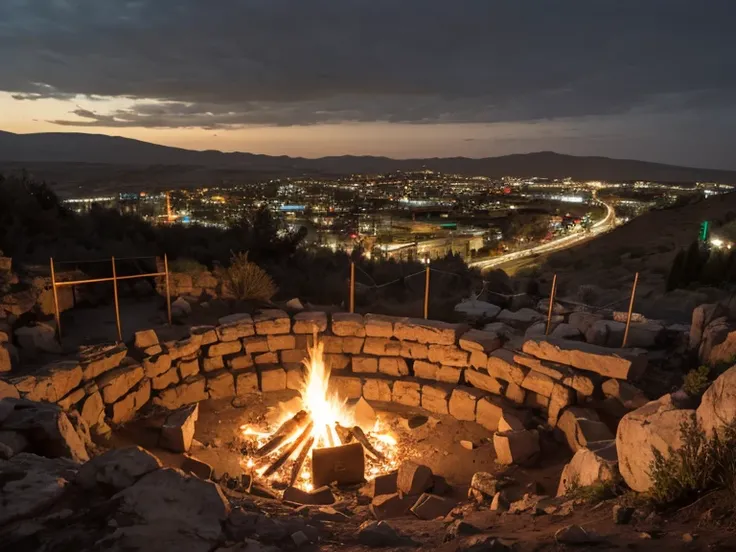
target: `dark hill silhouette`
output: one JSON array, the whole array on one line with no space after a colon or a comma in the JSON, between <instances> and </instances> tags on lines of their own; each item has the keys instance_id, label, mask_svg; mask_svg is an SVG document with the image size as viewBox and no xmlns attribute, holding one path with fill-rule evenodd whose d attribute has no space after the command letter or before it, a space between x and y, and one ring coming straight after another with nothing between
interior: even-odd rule
<instances>
[{"instance_id":1,"label":"dark hill silhouette","mask_svg":"<svg viewBox=\"0 0 736 552\"><path fill-rule=\"evenodd\" d=\"M726 183L736 183L736 171L683 167L642 161L565 155L552 152L541 152L475 159L462 157L414 159L393 159L385 157L347 155L308 159L299 157L273 156L236 152L228 153L212 150L198 151L158 145L137 140L98 134L64 133L17 134L0 131L0 162L23 163L81 163L142 166L157 165L193 166L240 171L287 175L307 173L342 174L357 173L384 173L396 170L415 170L423 168L452 173L494 176L504 176L618 180L647 180L673 182L716 181Z\"/></svg>"}]
</instances>

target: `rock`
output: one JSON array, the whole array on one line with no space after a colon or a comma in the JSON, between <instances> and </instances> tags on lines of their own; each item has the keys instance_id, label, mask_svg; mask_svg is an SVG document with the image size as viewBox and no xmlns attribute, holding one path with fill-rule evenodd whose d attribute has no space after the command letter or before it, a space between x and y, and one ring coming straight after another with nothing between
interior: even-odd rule
<instances>
[{"instance_id":1,"label":"rock","mask_svg":"<svg viewBox=\"0 0 736 552\"><path fill-rule=\"evenodd\" d=\"M116 550L141 550L149 547L153 541L160 545L175 534L180 541L180 549L190 551L211 550L222 535L222 524L228 517L230 506L219 487L211 482L188 476L178 470L166 468L155 470L145 475L134 484L115 495L112 500L118 501L118 512L132 523L120 528L114 534ZM143 535L147 535L148 543L140 542ZM145 531L146 527L156 531L149 533Z\"/></svg>"},{"instance_id":2,"label":"rock","mask_svg":"<svg viewBox=\"0 0 736 552\"><path fill-rule=\"evenodd\" d=\"M139 382L144 378L144 371L142 366L137 363L132 365L121 366L105 373L97 379L97 384L105 404L113 404L126 394Z\"/></svg>"},{"instance_id":3,"label":"rock","mask_svg":"<svg viewBox=\"0 0 736 552\"><path fill-rule=\"evenodd\" d=\"M31 443L33 450L42 455L52 458L68 458L76 462L85 462L90 459L84 444L84 437L77 432L66 414L58 406L41 403L35 403L25 400L3 399L3 402L12 401L13 408L4 421L2 426L4 430L17 431L23 434Z\"/></svg>"},{"instance_id":4,"label":"rock","mask_svg":"<svg viewBox=\"0 0 736 552\"><path fill-rule=\"evenodd\" d=\"M355 405L354 414L355 425L359 426L363 431L367 432L373 430L377 419L375 410L373 408L362 396Z\"/></svg>"},{"instance_id":5,"label":"rock","mask_svg":"<svg viewBox=\"0 0 736 552\"><path fill-rule=\"evenodd\" d=\"M419 519L428 520L443 518L455 507L456 503L450 499L431 494L423 493L416 502L410 509Z\"/></svg>"},{"instance_id":6,"label":"rock","mask_svg":"<svg viewBox=\"0 0 736 552\"><path fill-rule=\"evenodd\" d=\"M736 332L729 321L725 317L715 321L706 327L699 352L699 358L701 363L707 365L716 365L722 363L731 363L736 355Z\"/></svg>"},{"instance_id":7,"label":"rock","mask_svg":"<svg viewBox=\"0 0 736 552\"><path fill-rule=\"evenodd\" d=\"M285 334L291 332L291 320L285 311L277 309L264 309L253 317L253 321L255 325L256 334L260 335Z\"/></svg>"},{"instance_id":8,"label":"rock","mask_svg":"<svg viewBox=\"0 0 736 552\"><path fill-rule=\"evenodd\" d=\"M104 405L100 392L95 391L84 400L80 413L83 418L90 427L94 427L101 419L104 409Z\"/></svg>"},{"instance_id":9,"label":"rock","mask_svg":"<svg viewBox=\"0 0 736 552\"><path fill-rule=\"evenodd\" d=\"M171 357L167 354L157 354L155 355L145 357L142 361L143 370L146 377L153 378L157 377L169 371L172 365Z\"/></svg>"},{"instance_id":10,"label":"rock","mask_svg":"<svg viewBox=\"0 0 736 552\"><path fill-rule=\"evenodd\" d=\"M460 440L459 442L462 447L467 450L473 450L477 447L475 445L472 441L466 440Z\"/></svg>"},{"instance_id":11,"label":"rock","mask_svg":"<svg viewBox=\"0 0 736 552\"><path fill-rule=\"evenodd\" d=\"M554 329L550 334L551 337L556 338L567 340L579 340L583 338L583 334L579 330L578 328L570 324L560 323Z\"/></svg>"},{"instance_id":12,"label":"rock","mask_svg":"<svg viewBox=\"0 0 736 552\"><path fill-rule=\"evenodd\" d=\"M454 307L454 311L462 315L469 320L492 319L496 317L502 309L496 305L484 301L480 301L476 299L465 299Z\"/></svg>"},{"instance_id":13,"label":"rock","mask_svg":"<svg viewBox=\"0 0 736 552\"><path fill-rule=\"evenodd\" d=\"M587 343L607 347L622 347L626 324L623 322L618 322L610 320L599 320L590 326L585 335ZM651 322L644 323L634 323L630 325L627 341L627 347L652 348L662 344L667 337L663 325Z\"/></svg>"},{"instance_id":14,"label":"rock","mask_svg":"<svg viewBox=\"0 0 736 552\"><path fill-rule=\"evenodd\" d=\"M584 448L578 449L571 460L563 469L560 479L557 496L562 496L566 494L576 486L589 486L609 482L615 482L618 478L618 458L614 440L597 444L592 449Z\"/></svg>"},{"instance_id":15,"label":"rock","mask_svg":"<svg viewBox=\"0 0 736 552\"><path fill-rule=\"evenodd\" d=\"M504 412L501 416L498 425L498 432L502 433L508 431L519 431L525 429L525 425L519 417L514 414L510 412Z\"/></svg>"},{"instance_id":16,"label":"rock","mask_svg":"<svg viewBox=\"0 0 736 552\"><path fill-rule=\"evenodd\" d=\"M4 342L0 344L0 373L5 372L11 372L14 362L13 361L15 356L12 352L14 348L10 343Z\"/></svg>"},{"instance_id":17,"label":"rock","mask_svg":"<svg viewBox=\"0 0 736 552\"><path fill-rule=\"evenodd\" d=\"M701 403L697 410L697 418L700 426L709 437L725 426L733 423L736 418L736 365L722 374L712 383L703 396Z\"/></svg>"},{"instance_id":18,"label":"rock","mask_svg":"<svg viewBox=\"0 0 736 552\"><path fill-rule=\"evenodd\" d=\"M152 329L145 330L139 331L134 334L134 341L133 346L137 349L142 351L148 348L159 344L159 340L156 332Z\"/></svg>"},{"instance_id":19,"label":"rock","mask_svg":"<svg viewBox=\"0 0 736 552\"><path fill-rule=\"evenodd\" d=\"M315 505L329 505L335 503L335 498L329 487L325 486L315 489L310 492L304 491L296 487L289 487L284 491L283 498L284 501L300 504Z\"/></svg>"},{"instance_id":20,"label":"rock","mask_svg":"<svg viewBox=\"0 0 736 552\"><path fill-rule=\"evenodd\" d=\"M523 308L514 312L505 309L500 312L497 317L497 321L507 324L512 327L524 329L531 325L544 319L545 317L534 309L528 308Z\"/></svg>"},{"instance_id":21,"label":"rock","mask_svg":"<svg viewBox=\"0 0 736 552\"><path fill-rule=\"evenodd\" d=\"M206 379L201 375L189 377L177 386L168 388L160 392L158 396L153 399L153 403L164 408L171 410L177 409L184 405L196 403L205 400L209 397L206 391Z\"/></svg>"},{"instance_id":22,"label":"rock","mask_svg":"<svg viewBox=\"0 0 736 552\"><path fill-rule=\"evenodd\" d=\"M125 357L127 353L127 348L121 344L119 345L108 345L94 346L86 348L82 351L80 362L83 372L83 380L88 381L96 378L102 374L118 366Z\"/></svg>"},{"instance_id":23,"label":"rock","mask_svg":"<svg viewBox=\"0 0 736 552\"><path fill-rule=\"evenodd\" d=\"M627 507L617 504L613 506L612 514L613 520L615 524L620 525L628 524L632 517L634 513L635 509L631 507Z\"/></svg>"},{"instance_id":24,"label":"rock","mask_svg":"<svg viewBox=\"0 0 736 552\"><path fill-rule=\"evenodd\" d=\"M309 538L302 531L298 531L291 534L291 539L293 543L297 548L303 546L309 542Z\"/></svg>"},{"instance_id":25,"label":"rock","mask_svg":"<svg viewBox=\"0 0 736 552\"><path fill-rule=\"evenodd\" d=\"M300 312L293 317L293 333L311 335L316 332L324 332L327 328L327 315L323 312Z\"/></svg>"},{"instance_id":26,"label":"rock","mask_svg":"<svg viewBox=\"0 0 736 552\"><path fill-rule=\"evenodd\" d=\"M391 473L380 475L374 478L364 487L366 495L372 498L377 496L395 494L397 491L397 484L398 472L391 472Z\"/></svg>"},{"instance_id":27,"label":"rock","mask_svg":"<svg viewBox=\"0 0 736 552\"><path fill-rule=\"evenodd\" d=\"M342 337L365 337L366 333L365 328L365 324L363 316L359 314L349 313L334 313L332 316L332 330L334 335ZM391 327L389 338L393 333L393 328Z\"/></svg>"},{"instance_id":28,"label":"rock","mask_svg":"<svg viewBox=\"0 0 736 552\"><path fill-rule=\"evenodd\" d=\"M454 520L447 528L445 533L444 542L448 542L456 539L460 537L477 534L481 532L479 528L471 524L461 520Z\"/></svg>"},{"instance_id":29,"label":"rock","mask_svg":"<svg viewBox=\"0 0 736 552\"><path fill-rule=\"evenodd\" d=\"M194 435L196 422L198 418L199 410L199 405L195 404L180 409L172 413L168 416L161 429L160 442L161 446L174 452L188 452L191 446Z\"/></svg>"},{"instance_id":30,"label":"rock","mask_svg":"<svg viewBox=\"0 0 736 552\"><path fill-rule=\"evenodd\" d=\"M171 311L172 317L177 318L184 318L190 315L192 311L192 308L189 302L182 297L178 297L171 305Z\"/></svg>"},{"instance_id":31,"label":"rock","mask_svg":"<svg viewBox=\"0 0 736 552\"><path fill-rule=\"evenodd\" d=\"M371 514L378 520L384 520L402 516L407 514L416 501L416 495L401 495L397 493L385 495L380 495L373 498L370 507Z\"/></svg>"},{"instance_id":32,"label":"rock","mask_svg":"<svg viewBox=\"0 0 736 552\"><path fill-rule=\"evenodd\" d=\"M515 501L510 504L508 512L510 514L517 514L531 511L535 514L542 510L537 507L545 497L531 493L527 493L519 500Z\"/></svg>"},{"instance_id":33,"label":"rock","mask_svg":"<svg viewBox=\"0 0 736 552\"><path fill-rule=\"evenodd\" d=\"M199 459L196 458L188 454L184 454L184 458L182 462L181 469L186 473L190 473L204 480L208 480L212 478L213 470L212 466Z\"/></svg>"},{"instance_id":34,"label":"rock","mask_svg":"<svg viewBox=\"0 0 736 552\"><path fill-rule=\"evenodd\" d=\"M714 304L704 304L697 307L693 310L690 328L689 339L689 346L691 350L699 350L705 328L712 322L717 319L728 315L728 309L720 303Z\"/></svg>"},{"instance_id":35,"label":"rock","mask_svg":"<svg viewBox=\"0 0 736 552\"><path fill-rule=\"evenodd\" d=\"M614 379L610 379L603 382L602 386L602 390L605 396L609 398L616 398L627 411L634 410L643 406L649 401L641 390L631 384L624 381Z\"/></svg>"},{"instance_id":36,"label":"rock","mask_svg":"<svg viewBox=\"0 0 736 552\"><path fill-rule=\"evenodd\" d=\"M56 339L56 332L55 328L47 324L38 322L33 326L27 326L15 329L14 333L15 339L20 348L33 354L41 352L57 354L62 352L61 347Z\"/></svg>"},{"instance_id":37,"label":"rock","mask_svg":"<svg viewBox=\"0 0 736 552\"><path fill-rule=\"evenodd\" d=\"M371 547L378 547L399 546L405 543L405 539L396 532L394 528L384 521L367 521L360 526L358 530L358 541L362 544Z\"/></svg>"},{"instance_id":38,"label":"rock","mask_svg":"<svg viewBox=\"0 0 736 552\"><path fill-rule=\"evenodd\" d=\"M540 452L539 441L539 436L537 430L520 430L518 431L510 431L494 434L493 441L498 463L505 465L529 465L534 463L538 458Z\"/></svg>"},{"instance_id":39,"label":"rock","mask_svg":"<svg viewBox=\"0 0 736 552\"><path fill-rule=\"evenodd\" d=\"M243 338L255 335L255 328L253 320L250 314L244 313L237 313L223 317L218 320L219 325L216 329L217 335L220 341L234 341Z\"/></svg>"},{"instance_id":40,"label":"rock","mask_svg":"<svg viewBox=\"0 0 736 552\"><path fill-rule=\"evenodd\" d=\"M578 330L580 334L585 335L593 324L603 319L603 315L584 311L577 311L569 314L569 325Z\"/></svg>"},{"instance_id":41,"label":"rock","mask_svg":"<svg viewBox=\"0 0 736 552\"><path fill-rule=\"evenodd\" d=\"M470 352L480 351L486 353L493 352L501 347L501 339L497 333L473 329L471 329L460 336L459 343L459 347L464 350Z\"/></svg>"},{"instance_id":42,"label":"rock","mask_svg":"<svg viewBox=\"0 0 736 552\"><path fill-rule=\"evenodd\" d=\"M470 489L478 491L487 498L493 497L503 488L507 485L507 481L497 479L493 474L486 472L477 472L471 477Z\"/></svg>"},{"instance_id":43,"label":"rock","mask_svg":"<svg viewBox=\"0 0 736 552\"><path fill-rule=\"evenodd\" d=\"M564 544L578 545L596 543L600 540L597 536L587 531L579 525L571 525L560 529L555 534L555 540L557 543Z\"/></svg>"},{"instance_id":44,"label":"rock","mask_svg":"<svg viewBox=\"0 0 736 552\"><path fill-rule=\"evenodd\" d=\"M23 434L15 431L8 431L0 430L0 448L3 452L0 452L0 458L7 460L18 454L27 450L30 444Z\"/></svg>"},{"instance_id":45,"label":"rock","mask_svg":"<svg viewBox=\"0 0 736 552\"><path fill-rule=\"evenodd\" d=\"M51 460L25 453L21 453L8 460L0 460L0 471L3 475L3 479L0 485L2 497L0 501L0 526L4 526L8 523L41 514L53 506L65 494L69 478L73 477L75 464L62 459Z\"/></svg>"},{"instance_id":46,"label":"rock","mask_svg":"<svg viewBox=\"0 0 736 552\"><path fill-rule=\"evenodd\" d=\"M293 310L300 311L304 309L304 307L302 303L299 299L300 298L292 298L285 303L285 306L289 309Z\"/></svg>"},{"instance_id":47,"label":"rock","mask_svg":"<svg viewBox=\"0 0 736 552\"><path fill-rule=\"evenodd\" d=\"M151 395L151 380L144 379L126 395L120 400L108 408L109 419L114 424L121 424L132 420L137 412L147 404Z\"/></svg>"},{"instance_id":48,"label":"rock","mask_svg":"<svg viewBox=\"0 0 736 552\"><path fill-rule=\"evenodd\" d=\"M82 378L82 369L77 361L61 361L44 366L37 374L24 378L24 387L19 384L15 385L19 391L25 392L25 398L32 401L57 402L80 385Z\"/></svg>"},{"instance_id":49,"label":"rock","mask_svg":"<svg viewBox=\"0 0 736 552\"><path fill-rule=\"evenodd\" d=\"M493 497L490 507L491 511L503 512L508 511L510 506L509 502L502 491L498 491Z\"/></svg>"},{"instance_id":50,"label":"rock","mask_svg":"<svg viewBox=\"0 0 736 552\"><path fill-rule=\"evenodd\" d=\"M677 399L670 395L664 395L663 397L629 413L621 419L617 429L616 440L620 473L629 487L636 492L647 492L651 487L653 482L650 473L650 465L654 459L653 448L657 450L667 459L670 455L670 451L679 449L682 445L681 430L682 424L691 421L695 414L694 410L678 408Z\"/></svg>"},{"instance_id":51,"label":"rock","mask_svg":"<svg viewBox=\"0 0 736 552\"><path fill-rule=\"evenodd\" d=\"M457 337L465 328L464 326L440 321L412 318L410 319L400 319L395 322L394 327L393 336L399 340L412 341L416 341L420 343L451 346L456 343Z\"/></svg>"},{"instance_id":52,"label":"rock","mask_svg":"<svg viewBox=\"0 0 736 552\"><path fill-rule=\"evenodd\" d=\"M399 468L397 479L397 487L402 493L410 495L418 495L430 489L433 483L433 473L429 467L410 461L404 461Z\"/></svg>"},{"instance_id":53,"label":"rock","mask_svg":"<svg viewBox=\"0 0 736 552\"><path fill-rule=\"evenodd\" d=\"M124 489L132 485L143 476L162 467L159 459L141 447L134 446L120 449L112 449L105 453L92 459L80 467L74 482L91 491L99 485L117 491Z\"/></svg>"},{"instance_id":54,"label":"rock","mask_svg":"<svg viewBox=\"0 0 736 552\"><path fill-rule=\"evenodd\" d=\"M487 536L477 536L469 538L462 546L457 548L457 552L511 552L515 549L513 547L502 540L491 536Z\"/></svg>"},{"instance_id":55,"label":"rock","mask_svg":"<svg viewBox=\"0 0 736 552\"><path fill-rule=\"evenodd\" d=\"M595 411L585 408L573 406L566 409L560 417L557 426L565 435L569 447L574 452L582 448L588 447L590 443L601 441L609 441L615 438L614 436L605 424L601 422Z\"/></svg>"},{"instance_id":56,"label":"rock","mask_svg":"<svg viewBox=\"0 0 736 552\"><path fill-rule=\"evenodd\" d=\"M553 338L548 338L544 340L527 340L523 346L523 352L540 359L546 360L600 374L606 377L627 380L637 380L643 375L647 365L647 354L643 349L612 349L581 342L564 340Z\"/></svg>"}]
</instances>

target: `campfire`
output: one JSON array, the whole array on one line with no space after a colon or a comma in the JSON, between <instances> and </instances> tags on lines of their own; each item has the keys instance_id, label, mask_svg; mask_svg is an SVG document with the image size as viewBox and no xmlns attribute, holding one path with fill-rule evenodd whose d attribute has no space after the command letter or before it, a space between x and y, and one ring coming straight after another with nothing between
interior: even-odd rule
<instances>
[{"instance_id":1,"label":"campfire","mask_svg":"<svg viewBox=\"0 0 736 552\"><path fill-rule=\"evenodd\" d=\"M252 477L256 476L269 480L273 486L294 486L307 491L336 482L340 484L353 484L363 482L366 476L375 477L398 468L396 440L389 432L382 429L380 419L374 416L360 416L360 400L357 407L338 397L329 387L330 369L325 362L323 345L315 334L312 346L308 347L308 358L304 361L306 372L300 390L301 404L297 411L282 411L273 431L248 425L241 426L243 437L250 442L252 451L242 462Z\"/></svg>"}]
</instances>

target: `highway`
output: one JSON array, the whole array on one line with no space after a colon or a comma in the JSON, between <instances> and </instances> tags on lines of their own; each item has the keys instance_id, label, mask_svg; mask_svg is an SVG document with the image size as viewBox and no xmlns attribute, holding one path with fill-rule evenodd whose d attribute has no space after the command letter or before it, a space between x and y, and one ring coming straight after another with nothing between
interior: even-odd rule
<instances>
[{"instance_id":1,"label":"highway","mask_svg":"<svg viewBox=\"0 0 736 552\"><path fill-rule=\"evenodd\" d=\"M607 212L604 218L592 225L589 232L580 232L563 237L531 248L494 257L470 262L469 266L476 268L485 269L495 268L501 265L514 261L520 260L542 254L545 254L565 249L609 231L615 227L615 223L616 217L614 209L611 205L599 200L594 196L595 200L602 205L606 207Z\"/></svg>"}]
</instances>

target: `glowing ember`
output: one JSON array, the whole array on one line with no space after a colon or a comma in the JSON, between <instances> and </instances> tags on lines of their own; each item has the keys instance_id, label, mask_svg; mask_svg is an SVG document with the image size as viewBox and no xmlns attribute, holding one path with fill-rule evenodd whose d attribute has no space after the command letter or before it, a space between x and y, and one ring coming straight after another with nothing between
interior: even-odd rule
<instances>
[{"instance_id":1,"label":"glowing ember","mask_svg":"<svg viewBox=\"0 0 736 552\"><path fill-rule=\"evenodd\" d=\"M313 449L338 446L344 443L337 426L342 428L341 433L361 442L367 452L367 474L373 477L397 468L398 463L396 459L397 441L393 436L383 432L378 418L370 432L365 433L357 427L353 409L343 400L329 390L330 369L324 363L324 347L315 334L313 344L308 350L309 358L304 361L306 372L300 391L302 406L295 406L294 400L281 404L283 411L275 431L265 432L247 425L241 426L242 435L256 444L257 449L254 454L257 459L248 458L245 462L249 471L265 478L274 478L286 463L292 461L291 476L286 478L288 483L308 490L312 490L311 453Z\"/></svg>"}]
</instances>

